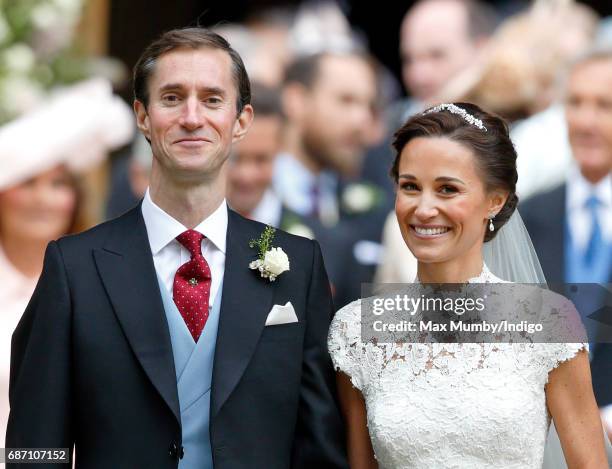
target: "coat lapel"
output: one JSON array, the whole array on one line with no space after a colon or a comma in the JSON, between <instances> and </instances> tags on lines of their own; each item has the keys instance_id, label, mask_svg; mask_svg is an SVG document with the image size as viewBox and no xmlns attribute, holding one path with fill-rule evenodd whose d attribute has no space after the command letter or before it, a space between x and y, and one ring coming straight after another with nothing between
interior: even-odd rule
<instances>
[{"instance_id":1,"label":"coat lapel","mask_svg":"<svg viewBox=\"0 0 612 469\"><path fill-rule=\"evenodd\" d=\"M214 417L218 412L238 383L246 368L254 352L266 321L267 315L271 308L275 284L259 276L257 272L249 269L248 264L256 258L256 250L249 248L249 241L260 236L263 226L247 220L229 209L226 256L221 306L212 381L211 416Z\"/></svg>"},{"instance_id":2,"label":"coat lapel","mask_svg":"<svg viewBox=\"0 0 612 469\"><path fill-rule=\"evenodd\" d=\"M95 260L101 277L120 324L135 355L152 383L180 423L180 413L173 355L170 337L143 217L140 205L117 220L113 231L104 248L94 251Z\"/></svg>"},{"instance_id":3,"label":"coat lapel","mask_svg":"<svg viewBox=\"0 0 612 469\"><path fill-rule=\"evenodd\" d=\"M555 276L551 278L559 282L565 282L565 263L566 237L568 236L567 227L566 192L566 185L564 184L553 193L552 198L553 202L548 208L547 212L549 220L554 220L549 226L547 232L551 266L551 271Z\"/></svg>"}]
</instances>

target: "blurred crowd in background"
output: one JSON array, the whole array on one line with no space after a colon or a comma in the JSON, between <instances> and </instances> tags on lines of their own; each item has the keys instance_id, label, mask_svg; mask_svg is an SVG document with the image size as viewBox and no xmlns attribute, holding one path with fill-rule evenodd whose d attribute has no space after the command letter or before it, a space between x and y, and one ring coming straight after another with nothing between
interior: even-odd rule
<instances>
[{"instance_id":1,"label":"blurred crowd in background","mask_svg":"<svg viewBox=\"0 0 612 469\"><path fill-rule=\"evenodd\" d=\"M350 2L319 1L259 8L245 22L208 24L205 16L172 27L202 24L222 34L241 55L251 78L255 119L248 136L234 148L229 162L227 204L243 215L320 242L337 308L359 297L362 282L409 282L415 279L416 262L403 242L393 210L395 186L388 174L393 157L391 146L393 134L408 117L438 103L468 101L507 118L518 154L518 194L522 213L549 282L612 282L612 19L600 16L588 5L569 0L538 0L529 3L450 0L424 0L406 3L393 52L401 60L401 74L395 74L370 49L367 36L347 19ZM118 215L135 205L146 192L152 156L148 142L137 134L129 100L130 64L106 56L103 29L109 27L109 0L5 0L0 3L0 379L0 424L4 427L8 411L7 398L10 337L40 275L46 245L50 240L81 230ZM608 348L604 354L591 353L595 392L603 413L612 402L612 356Z\"/></svg>"}]
</instances>

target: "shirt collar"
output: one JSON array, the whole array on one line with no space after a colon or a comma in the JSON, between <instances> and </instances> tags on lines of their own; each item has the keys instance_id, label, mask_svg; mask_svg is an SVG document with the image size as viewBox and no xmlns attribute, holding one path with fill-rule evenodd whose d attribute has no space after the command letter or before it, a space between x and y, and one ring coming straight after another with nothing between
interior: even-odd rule
<instances>
[{"instance_id":1,"label":"shirt collar","mask_svg":"<svg viewBox=\"0 0 612 469\"><path fill-rule=\"evenodd\" d=\"M188 229L182 224L155 204L151 199L149 189L147 189L142 204L142 211L153 256L175 239L179 235ZM224 254L226 250L226 237L228 221L228 213L226 201L225 198L216 210L193 229L204 235Z\"/></svg>"},{"instance_id":2,"label":"shirt collar","mask_svg":"<svg viewBox=\"0 0 612 469\"><path fill-rule=\"evenodd\" d=\"M569 210L583 209L587 200L591 195L595 195L599 199L600 203L609 208L612 204L612 176L609 174L596 184L593 184L584 178L578 167L574 163L570 170L567 187L567 202Z\"/></svg>"},{"instance_id":3,"label":"shirt collar","mask_svg":"<svg viewBox=\"0 0 612 469\"><path fill-rule=\"evenodd\" d=\"M316 183L316 176L298 160L288 153L282 153L277 156L275 164L274 182L278 184L296 189L301 192L308 192L311 187Z\"/></svg>"},{"instance_id":4,"label":"shirt collar","mask_svg":"<svg viewBox=\"0 0 612 469\"><path fill-rule=\"evenodd\" d=\"M328 170L324 170L316 174L310 171L305 165L292 155L288 153L280 153L275 160L275 165L273 177L273 187L282 201L288 203L289 207L294 210L304 205L309 206L311 199L312 190L313 186L317 185L321 193L328 193L335 197L338 184L337 176L333 172Z\"/></svg>"},{"instance_id":5,"label":"shirt collar","mask_svg":"<svg viewBox=\"0 0 612 469\"><path fill-rule=\"evenodd\" d=\"M273 226L279 226L280 220L281 219L282 205L281 201L271 188L268 188L265 192L260 201L251 214L250 218L265 224Z\"/></svg>"}]
</instances>

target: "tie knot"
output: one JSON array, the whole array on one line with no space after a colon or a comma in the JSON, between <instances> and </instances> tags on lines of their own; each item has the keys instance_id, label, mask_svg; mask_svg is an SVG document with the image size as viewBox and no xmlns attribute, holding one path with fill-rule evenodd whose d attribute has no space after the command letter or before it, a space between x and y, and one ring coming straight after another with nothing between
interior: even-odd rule
<instances>
[{"instance_id":1,"label":"tie knot","mask_svg":"<svg viewBox=\"0 0 612 469\"><path fill-rule=\"evenodd\" d=\"M176 237L177 241L187 249L190 253L192 258L198 256L202 256L201 247L201 243L204 238L204 235L194 230L190 229L182 233Z\"/></svg>"},{"instance_id":2,"label":"tie knot","mask_svg":"<svg viewBox=\"0 0 612 469\"><path fill-rule=\"evenodd\" d=\"M593 195L589 196L585 203L585 207L591 211L595 211L599 205L600 201L597 196Z\"/></svg>"}]
</instances>

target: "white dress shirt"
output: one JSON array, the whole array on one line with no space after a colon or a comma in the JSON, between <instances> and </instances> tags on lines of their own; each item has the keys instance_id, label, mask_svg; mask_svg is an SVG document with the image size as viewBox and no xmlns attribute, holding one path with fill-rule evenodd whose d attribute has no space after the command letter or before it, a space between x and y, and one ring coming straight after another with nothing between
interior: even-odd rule
<instances>
[{"instance_id":1,"label":"white dress shirt","mask_svg":"<svg viewBox=\"0 0 612 469\"><path fill-rule=\"evenodd\" d=\"M282 215L282 203L281 201L272 188L267 188L259 203L251 213L249 218L271 226L273 227L280 228L281 217Z\"/></svg>"},{"instance_id":2,"label":"white dress shirt","mask_svg":"<svg viewBox=\"0 0 612 469\"><path fill-rule=\"evenodd\" d=\"M591 237L592 227L592 220L590 210L585 206L587 199L594 194L600 202L597 208L597 216L603 239L608 242L612 242L612 178L609 174L595 185L586 180L575 165L572 165L567 182L566 191L566 208L568 215L568 223L571 236L577 247L581 250L585 249Z\"/></svg>"},{"instance_id":3,"label":"white dress shirt","mask_svg":"<svg viewBox=\"0 0 612 469\"><path fill-rule=\"evenodd\" d=\"M517 154L517 169L518 173L517 192L522 201L537 193L548 190L562 183L565 179L573 159L568 137L566 120L563 106L556 103L547 109L528 118L518 123L511 128L510 136L515 146Z\"/></svg>"},{"instance_id":4,"label":"white dress shirt","mask_svg":"<svg viewBox=\"0 0 612 469\"><path fill-rule=\"evenodd\" d=\"M176 272L180 266L189 261L191 257L189 251L177 241L176 237L188 229L182 224L164 211L153 202L147 189L142 205L142 212L157 274L172 296L173 290L173 285ZM217 209L193 229L206 236L202 241L202 253L211 270L211 286L209 304L209 309L213 307L215 298L224 275L224 271L226 251L226 237L228 221L228 213L225 198Z\"/></svg>"}]
</instances>

